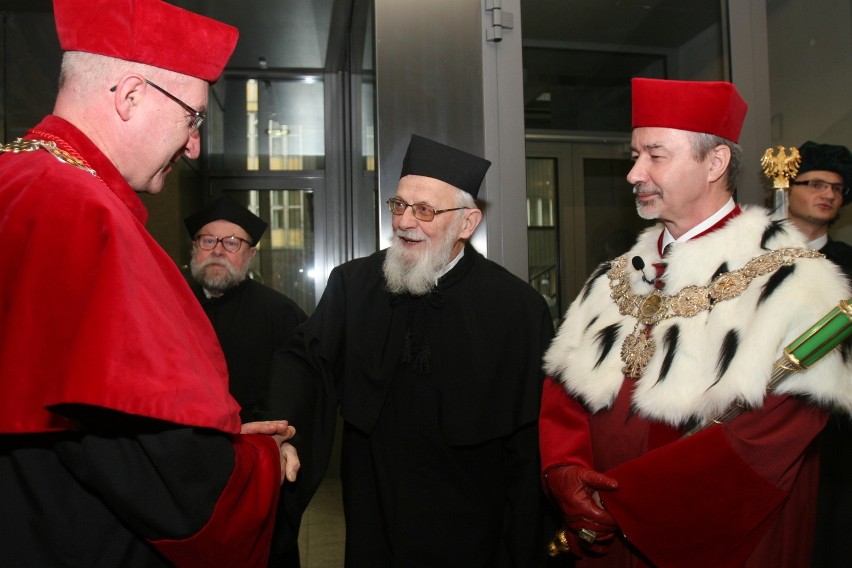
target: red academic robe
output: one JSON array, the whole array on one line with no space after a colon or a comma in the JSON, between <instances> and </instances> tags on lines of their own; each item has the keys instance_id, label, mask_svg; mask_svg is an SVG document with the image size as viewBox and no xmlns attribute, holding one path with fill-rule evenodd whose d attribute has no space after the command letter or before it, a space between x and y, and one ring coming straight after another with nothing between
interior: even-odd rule
<instances>
[{"instance_id":1,"label":"red academic robe","mask_svg":"<svg viewBox=\"0 0 852 568\"><path fill-rule=\"evenodd\" d=\"M44 150L0 156L0 238L4 270L0 272L0 426L5 449L22 450L38 435L88 432L78 419L98 410L149 420L159 428L186 428L217 432L230 441L231 448L220 462L233 465L226 483L209 507L213 512L197 533L153 540L140 536L172 562L181 566L235 565L264 566L278 497L280 475L278 447L270 436L240 436L239 407L229 394L226 365L213 329L174 263L144 228L147 212L139 198L114 166L82 132L61 118L49 116L26 137L56 141L58 146L82 158L96 175L63 162Z\"/></svg>"},{"instance_id":2,"label":"red academic robe","mask_svg":"<svg viewBox=\"0 0 852 568\"><path fill-rule=\"evenodd\" d=\"M724 425L717 425L688 437L659 421L648 419L632 407L635 380L625 377L612 405L593 414L559 384L551 376L545 383L539 422L542 471L559 464L580 465L608 474L619 482L618 490L600 493L604 504L626 538L614 541L608 556L581 559L577 565L619 568L654 566L662 568L695 567L796 567L809 565L815 517L814 497L818 474L818 456L813 442L827 422L827 411L809 403L805 397L767 396L762 407L743 414ZM704 234L717 230L740 212L738 208Z\"/></svg>"},{"instance_id":3,"label":"red academic robe","mask_svg":"<svg viewBox=\"0 0 852 568\"><path fill-rule=\"evenodd\" d=\"M653 563L647 563L617 542L609 555L599 559L585 559L582 565L622 567L658 566L663 567L808 566L812 536L809 530L799 531L797 527L812 527L816 504L809 502L819 469L811 443L826 424L827 412L792 397L768 397L764 408L681 440L674 431L630 413L628 380L611 411L593 416L551 379L545 382L539 426L543 470L558 464L576 464L607 473L619 482L618 490L600 495L626 537Z\"/></svg>"}]
</instances>

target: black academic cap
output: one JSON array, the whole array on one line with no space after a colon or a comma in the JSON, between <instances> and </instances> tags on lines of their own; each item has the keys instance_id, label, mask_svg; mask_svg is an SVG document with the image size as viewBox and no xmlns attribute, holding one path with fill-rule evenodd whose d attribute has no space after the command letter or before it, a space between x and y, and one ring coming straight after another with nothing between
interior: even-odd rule
<instances>
[{"instance_id":1,"label":"black academic cap","mask_svg":"<svg viewBox=\"0 0 852 568\"><path fill-rule=\"evenodd\" d=\"M245 207L227 196L223 196L211 202L203 208L185 219L185 225L191 238L194 238L199 230L208 223L218 220L223 220L231 222L240 226L249 234L253 245L257 244L267 228L268 224Z\"/></svg>"},{"instance_id":2,"label":"black academic cap","mask_svg":"<svg viewBox=\"0 0 852 568\"><path fill-rule=\"evenodd\" d=\"M843 145L819 144L812 141L807 141L798 148L801 158L801 162L797 175L810 171L816 170L833 172L842 176L844 184L848 187L852 184L852 153ZM852 195L847 194L844 198L843 205L848 204L852 199Z\"/></svg>"},{"instance_id":3,"label":"black academic cap","mask_svg":"<svg viewBox=\"0 0 852 568\"><path fill-rule=\"evenodd\" d=\"M409 175L416 175L429 177L443 181L468 193L475 199L491 162L482 158L428 139L415 134L411 138L403 163L400 178Z\"/></svg>"}]
</instances>

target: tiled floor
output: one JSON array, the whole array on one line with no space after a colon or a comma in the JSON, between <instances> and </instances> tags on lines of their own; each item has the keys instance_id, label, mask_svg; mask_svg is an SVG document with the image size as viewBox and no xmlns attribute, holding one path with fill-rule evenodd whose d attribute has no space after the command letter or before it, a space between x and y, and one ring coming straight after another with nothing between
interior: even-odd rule
<instances>
[{"instance_id":1,"label":"tiled floor","mask_svg":"<svg viewBox=\"0 0 852 568\"><path fill-rule=\"evenodd\" d=\"M345 530L344 526L340 477L326 477L304 514L300 528L299 541L301 568L343 568Z\"/></svg>"}]
</instances>

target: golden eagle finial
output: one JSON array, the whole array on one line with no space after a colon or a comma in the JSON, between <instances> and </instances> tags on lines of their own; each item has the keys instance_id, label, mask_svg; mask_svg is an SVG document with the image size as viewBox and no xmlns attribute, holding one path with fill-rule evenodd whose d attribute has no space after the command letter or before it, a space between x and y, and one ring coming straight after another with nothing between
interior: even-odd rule
<instances>
[{"instance_id":1,"label":"golden eagle finial","mask_svg":"<svg viewBox=\"0 0 852 568\"><path fill-rule=\"evenodd\" d=\"M789 180L796 177L801 161L800 153L796 147L790 147L788 153L784 146L777 146L778 153L773 156L773 148L768 148L763 155L760 162L765 175L773 181L773 189L788 189L789 185Z\"/></svg>"}]
</instances>

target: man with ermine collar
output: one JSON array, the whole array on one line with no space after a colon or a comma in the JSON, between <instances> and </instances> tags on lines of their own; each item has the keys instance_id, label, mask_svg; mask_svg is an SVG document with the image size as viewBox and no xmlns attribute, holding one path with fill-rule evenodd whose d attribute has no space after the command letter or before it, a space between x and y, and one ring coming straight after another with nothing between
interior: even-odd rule
<instances>
[{"instance_id":1,"label":"man with ermine collar","mask_svg":"<svg viewBox=\"0 0 852 568\"><path fill-rule=\"evenodd\" d=\"M736 204L733 198L741 153L737 143L747 106L731 83L638 79L633 79L633 167L626 178L633 187L639 216L660 222L641 234L632 250L595 270L574 302L544 359L547 373L540 422L544 487L563 511L564 523L553 546L577 557L577 566L634 567L724 566L785 567L805 566L810 559L818 461L814 441L834 406L852 413L852 391L845 385L852 370L852 357L847 344L767 396L766 389L774 364L786 345L850 294L849 288L831 263L806 247L799 233L761 208ZM751 409L734 419L685 437L692 424L718 416L736 401ZM767 269L757 272L743 268L751 261Z\"/></svg>"}]
</instances>

